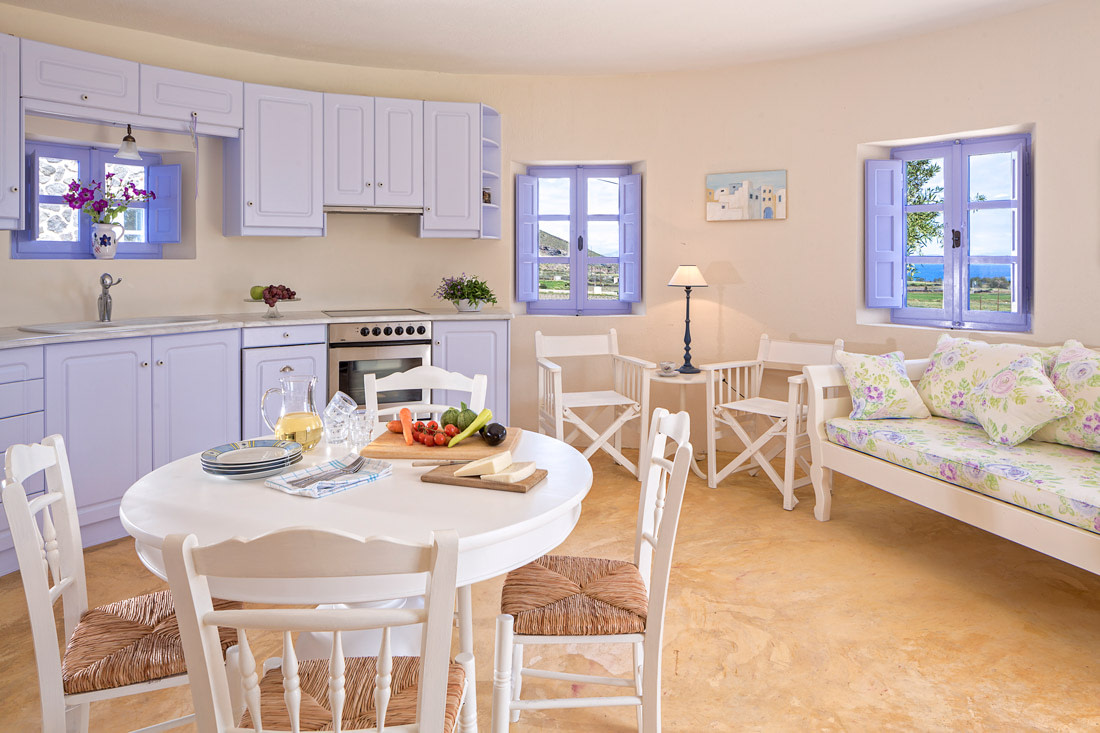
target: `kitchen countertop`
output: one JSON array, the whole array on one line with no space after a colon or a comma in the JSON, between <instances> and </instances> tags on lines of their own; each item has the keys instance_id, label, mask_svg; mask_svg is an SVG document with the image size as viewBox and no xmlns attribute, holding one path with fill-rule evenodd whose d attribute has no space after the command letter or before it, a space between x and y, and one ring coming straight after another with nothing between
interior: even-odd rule
<instances>
[{"instance_id":1,"label":"kitchen countertop","mask_svg":"<svg viewBox=\"0 0 1100 733\"><path fill-rule=\"evenodd\" d=\"M194 315L198 319L215 319L214 323L164 325L130 330L98 331L70 334L44 334L21 331L18 327L0 327L0 349L86 341L244 328L313 325L327 325L337 323L371 323L404 320L452 321L459 320L511 320L515 314L500 308L486 309L479 312L457 312L452 307L416 308L424 313L398 317L381 315L375 316L330 317L319 311L284 311L281 319L265 319L262 311L247 313Z\"/></svg>"}]
</instances>

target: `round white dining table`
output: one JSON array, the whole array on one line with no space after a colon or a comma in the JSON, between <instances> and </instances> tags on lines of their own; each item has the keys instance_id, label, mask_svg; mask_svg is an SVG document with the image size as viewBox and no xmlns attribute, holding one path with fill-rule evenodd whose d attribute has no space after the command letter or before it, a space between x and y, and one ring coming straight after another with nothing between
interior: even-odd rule
<instances>
[{"instance_id":1,"label":"round white dining table","mask_svg":"<svg viewBox=\"0 0 1100 733\"><path fill-rule=\"evenodd\" d=\"M514 461L532 461L549 472L545 480L526 493L421 482L419 476L430 468L414 467L409 460L394 460L392 476L319 499L290 495L265 486L263 479L238 481L203 473L198 454L178 459L147 474L126 491L120 506L121 523L134 539L141 562L154 574L166 579L161 549L165 537L175 533L194 534L201 546L237 537L250 538L285 528L306 527L345 531L362 537L385 536L409 542L427 543L433 530L456 529L460 538L457 576L460 648L473 654L470 584L502 575L547 553L564 541L579 520L582 501L592 485L592 470L580 452L563 442L538 433L523 432L513 452ZM249 602L299 604L374 602L423 594L424 579L407 575L368 578L284 579L234 579L231 585L210 578L211 592L219 598ZM299 469L350 453L349 445L321 443L292 468ZM476 729L475 702L463 713L462 731Z\"/></svg>"}]
</instances>

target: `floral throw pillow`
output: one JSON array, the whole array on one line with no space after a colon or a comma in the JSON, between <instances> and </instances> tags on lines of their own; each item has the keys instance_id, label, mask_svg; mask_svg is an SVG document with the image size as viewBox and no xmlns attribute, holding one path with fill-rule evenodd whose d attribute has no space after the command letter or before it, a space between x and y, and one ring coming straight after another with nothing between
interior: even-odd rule
<instances>
[{"instance_id":1,"label":"floral throw pillow","mask_svg":"<svg viewBox=\"0 0 1100 733\"><path fill-rule=\"evenodd\" d=\"M954 337L944 334L940 338L923 375L917 386L917 390L933 415L976 424L981 424L967 403L968 395L978 386L1018 359L1030 356L1041 362L1041 353L1038 348L1012 344L991 344L981 341Z\"/></svg>"},{"instance_id":2,"label":"floral throw pillow","mask_svg":"<svg viewBox=\"0 0 1100 733\"><path fill-rule=\"evenodd\" d=\"M1014 446L1029 438L1044 425L1074 412L1074 406L1061 395L1044 371L1041 359L1029 356L1017 360L977 387L968 398L969 406L994 444Z\"/></svg>"},{"instance_id":3,"label":"floral throw pillow","mask_svg":"<svg viewBox=\"0 0 1100 733\"><path fill-rule=\"evenodd\" d=\"M1080 342L1071 340L1066 342L1065 346L1056 358L1051 371L1051 380L1056 388L1075 408L1073 414L1050 423L1036 433L1033 438L1041 441L1058 443L1100 452L1100 352L1086 348Z\"/></svg>"},{"instance_id":4,"label":"floral throw pillow","mask_svg":"<svg viewBox=\"0 0 1100 733\"><path fill-rule=\"evenodd\" d=\"M869 355L838 351L835 357L843 370L852 398L853 408L849 418L860 420L871 420L893 418L927 418L931 416L915 387L907 376L902 352L894 352L882 355Z\"/></svg>"}]
</instances>

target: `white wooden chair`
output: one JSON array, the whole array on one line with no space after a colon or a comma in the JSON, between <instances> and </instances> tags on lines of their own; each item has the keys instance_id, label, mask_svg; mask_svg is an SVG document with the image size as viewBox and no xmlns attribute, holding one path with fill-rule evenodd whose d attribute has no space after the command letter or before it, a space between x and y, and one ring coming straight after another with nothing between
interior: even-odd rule
<instances>
[{"instance_id":1,"label":"white wooden chair","mask_svg":"<svg viewBox=\"0 0 1100 733\"><path fill-rule=\"evenodd\" d=\"M640 417L639 455L647 444L646 430L649 411L650 375L656 368L655 363L620 354L615 329L606 334L573 336L546 336L537 330L535 334L535 349L538 368L538 417L539 431L570 443L581 433L592 441L582 453L588 459L599 449L606 451L618 462L637 476L639 468L622 454L622 429L629 421ZM563 392L562 368L551 359L560 357L586 357L591 356L610 356L612 369L612 390ZM599 417L610 415L611 423L600 433L589 424ZM592 410L585 421L579 415L577 410ZM565 435L564 427L567 422L574 426L569 435Z\"/></svg>"},{"instance_id":2,"label":"white wooden chair","mask_svg":"<svg viewBox=\"0 0 1100 733\"><path fill-rule=\"evenodd\" d=\"M783 508L791 511L798 502L794 490L810 483L810 466L805 457L809 450L805 378L801 373L788 379L788 396L786 401L760 397L761 382L766 368L801 372L802 366L834 363L836 351L843 349L843 340L837 339L832 345L776 340L762 334L756 360L707 364L700 367L707 376L707 479L709 488L716 488L720 482L734 472L763 470L783 495ZM717 468L717 440L723 436L722 426L728 427L745 447L725 468ZM780 452L784 453L784 470L781 476L770 463ZM796 482L794 476L796 462L807 475ZM762 417L768 425L761 431L756 426Z\"/></svg>"},{"instance_id":3,"label":"white wooden chair","mask_svg":"<svg viewBox=\"0 0 1100 733\"><path fill-rule=\"evenodd\" d=\"M60 435L47 436L41 444L10 446L5 455L5 475L2 496L26 595L37 666L43 729L44 733L87 732L90 703L188 684L183 653L176 638L172 595L166 590L128 599L89 610L78 516L64 442ZM44 470L46 481L46 492L29 499L23 486L29 478ZM62 600L66 646L62 658L53 608L58 599ZM144 731L167 730L190 722L195 717L190 715L140 729ZM219 656L229 641L215 635L212 640ZM220 601L220 607L237 606Z\"/></svg>"},{"instance_id":4,"label":"white wooden chair","mask_svg":"<svg viewBox=\"0 0 1100 733\"><path fill-rule=\"evenodd\" d=\"M692 452L689 416L685 411L671 415L660 407L654 411L643 467L633 563L612 560L548 555L508 574L502 594L502 614L497 617L492 722L492 733L505 733L523 710L616 706L638 706L638 726L645 733L659 733L661 725L661 652L664 615L675 538ZM626 643L633 647L634 674L632 679L574 674L523 667L523 647L532 644L601 644ZM633 688L630 694L606 697L579 697L521 700L522 676ZM667 440L677 445L673 460L663 458Z\"/></svg>"},{"instance_id":5,"label":"white wooden chair","mask_svg":"<svg viewBox=\"0 0 1100 733\"><path fill-rule=\"evenodd\" d=\"M396 416L401 408L409 407L416 416L430 416L437 417L453 405L433 403L433 399L451 399L437 391L455 391L468 393L467 406L475 412L480 412L485 406L487 390L487 376L479 374L472 377L433 366L419 366L404 372L396 373L380 378L372 374L364 375L365 406L367 410L374 410L379 420L385 416ZM378 393L393 390L436 390L427 401L387 404L379 410L377 398Z\"/></svg>"},{"instance_id":6,"label":"white wooden chair","mask_svg":"<svg viewBox=\"0 0 1100 733\"><path fill-rule=\"evenodd\" d=\"M460 653L457 664L449 661L459 538L454 530L437 531L427 545L408 544L385 538L359 538L346 533L295 527L249 540L238 538L199 548L195 536L173 535L166 538L163 551L169 580L179 603L180 632L188 663L198 729L207 732L335 729L339 730L447 733L454 730L465 695L472 689L472 656ZM252 608L224 612L212 609L209 577L230 583L255 578L337 578L426 573L426 608ZM390 652L390 628L423 623L422 657L393 657ZM382 629L382 638L378 657L344 657L342 633L365 629ZM330 658L297 660L292 633L305 631L333 633ZM259 668L248 635L249 630L282 632L282 658L269 658ZM237 649L223 665L216 644L218 626L236 629Z\"/></svg>"}]
</instances>

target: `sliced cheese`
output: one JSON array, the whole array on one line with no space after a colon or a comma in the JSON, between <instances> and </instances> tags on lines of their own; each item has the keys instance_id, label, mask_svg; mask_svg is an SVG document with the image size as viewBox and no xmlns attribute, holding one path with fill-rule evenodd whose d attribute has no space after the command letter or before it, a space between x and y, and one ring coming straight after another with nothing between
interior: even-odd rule
<instances>
[{"instance_id":1,"label":"sliced cheese","mask_svg":"<svg viewBox=\"0 0 1100 733\"><path fill-rule=\"evenodd\" d=\"M497 473L491 474L487 474L480 476L483 480L508 484L512 484L517 483L531 476L536 470L535 462L531 462L512 463L503 470Z\"/></svg>"},{"instance_id":2,"label":"sliced cheese","mask_svg":"<svg viewBox=\"0 0 1100 733\"><path fill-rule=\"evenodd\" d=\"M453 475L457 477L463 477L480 476L486 474L494 474L502 472L512 464L512 456L509 450L473 461L458 468Z\"/></svg>"}]
</instances>

